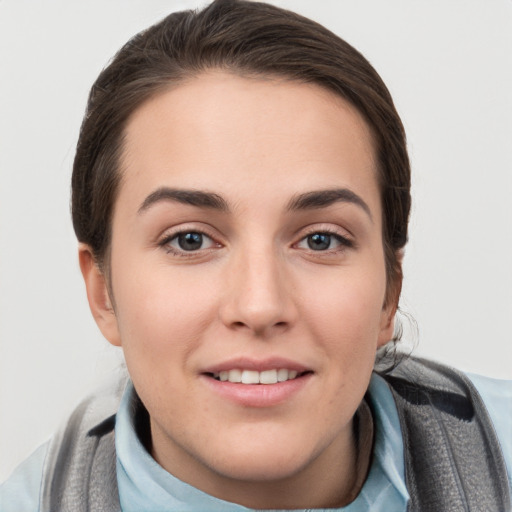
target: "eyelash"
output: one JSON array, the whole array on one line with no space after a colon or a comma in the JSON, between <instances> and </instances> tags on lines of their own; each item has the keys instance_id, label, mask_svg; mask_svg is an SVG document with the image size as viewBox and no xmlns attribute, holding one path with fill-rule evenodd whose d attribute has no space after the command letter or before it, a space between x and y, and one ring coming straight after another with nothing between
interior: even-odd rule
<instances>
[{"instance_id":1,"label":"eyelash","mask_svg":"<svg viewBox=\"0 0 512 512\"><path fill-rule=\"evenodd\" d=\"M169 244L183 235L196 234L201 236L203 243L205 238L210 240L212 242L212 246L220 247L222 245L214 240L214 238L203 231L198 229L186 229L167 235L160 241L158 245L166 250L167 253L175 256L187 258L196 256L200 252L202 253L214 247L205 248L207 249L200 248L197 250L188 250L175 248Z\"/></svg>"},{"instance_id":2,"label":"eyelash","mask_svg":"<svg viewBox=\"0 0 512 512\"><path fill-rule=\"evenodd\" d=\"M215 241L213 237L201 230L186 229L167 235L161 240L158 245L166 250L167 253L175 256L187 258L194 257L207 251L215 247L221 247L221 244ZM354 242L348 238L339 234L333 230L327 229L313 229L305 234L298 242L294 244L295 247L304 242L310 237L314 235L324 235L332 238L339 243L339 247L333 249L329 248L322 250L316 250L309 247L303 249L319 255L325 254L330 255L341 252L347 249L354 248L355 246ZM201 235L203 243L205 238L211 240L212 247L193 249L188 251L184 249L175 248L169 244L181 236L191 234Z\"/></svg>"},{"instance_id":3,"label":"eyelash","mask_svg":"<svg viewBox=\"0 0 512 512\"><path fill-rule=\"evenodd\" d=\"M355 243L351 240L335 231L330 229L313 229L307 233L294 245L298 246L302 242L307 241L308 238L314 235L323 235L331 237L335 239L339 243L340 247L332 249L320 250L309 249L305 249L317 254L329 254L338 253L355 247Z\"/></svg>"}]
</instances>

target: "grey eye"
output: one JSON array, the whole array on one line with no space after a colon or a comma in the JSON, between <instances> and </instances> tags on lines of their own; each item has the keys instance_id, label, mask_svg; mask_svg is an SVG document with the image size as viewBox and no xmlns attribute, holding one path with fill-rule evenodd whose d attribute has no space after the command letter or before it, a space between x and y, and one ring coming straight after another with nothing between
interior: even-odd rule
<instances>
[{"instance_id":1,"label":"grey eye","mask_svg":"<svg viewBox=\"0 0 512 512\"><path fill-rule=\"evenodd\" d=\"M194 251L202 248L203 242L203 234L195 232L189 232L187 233L180 233L176 238L177 243L180 249L187 251Z\"/></svg>"},{"instance_id":2,"label":"grey eye","mask_svg":"<svg viewBox=\"0 0 512 512\"><path fill-rule=\"evenodd\" d=\"M316 252L327 251L336 251L353 247L353 243L348 239L341 235L333 233L319 231L310 234L301 239L297 246L300 249L305 249Z\"/></svg>"},{"instance_id":3,"label":"grey eye","mask_svg":"<svg viewBox=\"0 0 512 512\"><path fill-rule=\"evenodd\" d=\"M185 255L185 253L190 253L199 252L219 246L210 236L198 231L182 231L169 236L161 242L161 246L165 248L168 252L180 255Z\"/></svg>"},{"instance_id":4,"label":"grey eye","mask_svg":"<svg viewBox=\"0 0 512 512\"><path fill-rule=\"evenodd\" d=\"M315 233L308 236L307 239L307 244L309 248L316 251L320 251L325 250L330 248L331 242L331 235L323 233Z\"/></svg>"}]
</instances>

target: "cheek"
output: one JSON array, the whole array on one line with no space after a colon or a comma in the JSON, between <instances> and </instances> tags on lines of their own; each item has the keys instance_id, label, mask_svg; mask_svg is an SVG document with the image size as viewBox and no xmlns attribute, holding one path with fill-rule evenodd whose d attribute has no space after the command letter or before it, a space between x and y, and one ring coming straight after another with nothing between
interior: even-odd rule
<instances>
[{"instance_id":1,"label":"cheek","mask_svg":"<svg viewBox=\"0 0 512 512\"><path fill-rule=\"evenodd\" d=\"M322 287L317 287L315 293L301 294L301 316L305 319L312 336L344 373L353 376L364 368L366 373L372 369L381 327L382 311L385 292L385 278L381 272L350 272L342 270L336 275L324 280Z\"/></svg>"},{"instance_id":2,"label":"cheek","mask_svg":"<svg viewBox=\"0 0 512 512\"><path fill-rule=\"evenodd\" d=\"M194 279L186 272L173 272L168 268L162 267L151 270L151 266L147 265L140 272L119 272L117 280L113 283L116 302L118 324L123 348L126 358L134 361L137 366L150 366L155 369L164 364L180 364L185 354L193 350L201 333L210 324L215 311L215 296L204 292L210 286L202 280Z\"/></svg>"},{"instance_id":3,"label":"cheek","mask_svg":"<svg viewBox=\"0 0 512 512\"><path fill-rule=\"evenodd\" d=\"M334 334L340 335L339 328L343 332L350 331L356 336L358 332L363 336L380 325L380 321L385 295L385 281L384 272L358 272L342 269L336 274L327 275L324 279L320 279L316 276L311 280L315 287L311 287L304 283L304 293L300 294L304 314L313 319L318 319L317 326L326 329L332 329Z\"/></svg>"}]
</instances>

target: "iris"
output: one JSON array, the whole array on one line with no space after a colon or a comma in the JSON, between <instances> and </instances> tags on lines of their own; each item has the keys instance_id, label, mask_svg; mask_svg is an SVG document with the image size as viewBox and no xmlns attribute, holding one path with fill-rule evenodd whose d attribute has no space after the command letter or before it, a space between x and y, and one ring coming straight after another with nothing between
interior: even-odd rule
<instances>
[{"instance_id":1,"label":"iris","mask_svg":"<svg viewBox=\"0 0 512 512\"><path fill-rule=\"evenodd\" d=\"M203 243L203 236L201 233L193 232L189 232L187 233L183 233L178 235L178 244L181 249L187 251L192 251L200 249Z\"/></svg>"},{"instance_id":2,"label":"iris","mask_svg":"<svg viewBox=\"0 0 512 512\"><path fill-rule=\"evenodd\" d=\"M307 237L307 242L309 248L313 250L324 250L329 248L331 243L331 235L323 233L316 233Z\"/></svg>"}]
</instances>

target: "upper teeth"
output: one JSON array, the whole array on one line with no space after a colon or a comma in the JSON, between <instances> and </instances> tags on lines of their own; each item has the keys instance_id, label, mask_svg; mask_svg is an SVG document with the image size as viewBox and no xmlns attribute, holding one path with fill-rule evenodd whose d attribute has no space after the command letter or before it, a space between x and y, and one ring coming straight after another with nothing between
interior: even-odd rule
<instances>
[{"instance_id":1,"label":"upper teeth","mask_svg":"<svg viewBox=\"0 0 512 512\"><path fill-rule=\"evenodd\" d=\"M274 384L278 382L282 382L296 378L298 374L298 372L294 370L282 369L275 369L262 371L262 372L250 370L233 369L228 371L222 371L218 373L214 373L213 377L222 381L228 381L233 383L254 384Z\"/></svg>"}]
</instances>

